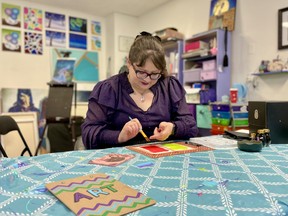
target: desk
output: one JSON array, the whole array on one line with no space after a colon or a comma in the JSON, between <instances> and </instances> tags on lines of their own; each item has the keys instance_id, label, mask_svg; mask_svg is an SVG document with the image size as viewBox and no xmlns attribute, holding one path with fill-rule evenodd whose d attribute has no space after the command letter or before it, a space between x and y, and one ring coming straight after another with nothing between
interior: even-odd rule
<instances>
[{"instance_id":1,"label":"desk","mask_svg":"<svg viewBox=\"0 0 288 216\"><path fill-rule=\"evenodd\" d=\"M237 149L229 150L218 150L179 155L152 159L124 148L115 148L99 150L89 150L47 154L29 158L21 157L9 159L1 157L0 164L0 215L63 215L68 216L74 214L46 190L44 184L53 181L85 175L89 173L105 173L111 176L149 196L157 201L155 205L130 214L130 215L153 216L169 215L174 216L213 215L243 215L247 216L266 215L288 215L288 145L277 144L265 148L259 153L253 153L243 152ZM112 152L125 154L134 153L136 157L116 167L111 167L88 164L88 161ZM154 162L153 166L140 169L136 165L145 162Z\"/></svg>"}]
</instances>

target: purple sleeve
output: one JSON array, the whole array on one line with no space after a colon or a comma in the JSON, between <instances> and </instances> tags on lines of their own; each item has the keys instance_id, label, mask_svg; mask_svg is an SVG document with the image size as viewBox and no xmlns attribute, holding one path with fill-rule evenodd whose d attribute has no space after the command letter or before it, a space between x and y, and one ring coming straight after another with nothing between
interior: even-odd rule
<instances>
[{"instance_id":1,"label":"purple sleeve","mask_svg":"<svg viewBox=\"0 0 288 216\"><path fill-rule=\"evenodd\" d=\"M189 109L188 105L186 102L185 95L185 91L183 87L178 80L177 80L173 77L171 77L171 78L168 85L169 85L168 90L169 88L170 99L172 103L172 118L171 118L173 122L176 126L176 130L174 135L175 139L179 138L180 139L190 139L188 138L195 137L198 133L198 129L196 123L195 118Z\"/></svg>"},{"instance_id":2,"label":"purple sleeve","mask_svg":"<svg viewBox=\"0 0 288 216\"><path fill-rule=\"evenodd\" d=\"M86 116L84 123L81 126L82 132L82 136L83 144L85 145L86 149L90 149L103 148L102 145L106 147L106 148L110 146L114 145L118 143L118 136L121 131L115 131L108 129L107 124L108 126L108 118L113 112L115 105L116 98L116 94L115 90L109 83L105 82L99 82L94 88L89 98L88 110Z\"/></svg>"}]
</instances>

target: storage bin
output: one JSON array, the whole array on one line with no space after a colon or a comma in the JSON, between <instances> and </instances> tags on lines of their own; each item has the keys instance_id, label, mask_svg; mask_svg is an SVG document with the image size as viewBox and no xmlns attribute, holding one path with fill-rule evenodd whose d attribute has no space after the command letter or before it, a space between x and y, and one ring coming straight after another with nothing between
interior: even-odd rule
<instances>
[{"instance_id":1,"label":"storage bin","mask_svg":"<svg viewBox=\"0 0 288 216\"><path fill-rule=\"evenodd\" d=\"M200 89L198 88L185 88L186 93L185 95L187 104L188 103L195 103L199 104L200 102L200 95L199 93Z\"/></svg>"},{"instance_id":2,"label":"storage bin","mask_svg":"<svg viewBox=\"0 0 288 216\"><path fill-rule=\"evenodd\" d=\"M235 127L236 126L248 126L249 124L249 123L248 119L234 119L233 123Z\"/></svg>"},{"instance_id":3,"label":"storage bin","mask_svg":"<svg viewBox=\"0 0 288 216\"><path fill-rule=\"evenodd\" d=\"M247 118L248 120L248 112L234 112L233 115L234 118Z\"/></svg>"},{"instance_id":4,"label":"storage bin","mask_svg":"<svg viewBox=\"0 0 288 216\"><path fill-rule=\"evenodd\" d=\"M229 112L230 111L230 107L229 104L213 104L211 105L212 111L224 111Z\"/></svg>"},{"instance_id":5,"label":"storage bin","mask_svg":"<svg viewBox=\"0 0 288 216\"><path fill-rule=\"evenodd\" d=\"M209 80L213 80L217 79L217 77L216 70L202 70L200 75L200 79L203 81Z\"/></svg>"},{"instance_id":6,"label":"storage bin","mask_svg":"<svg viewBox=\"0 0 288 216\"><path fill-rule=\"evenodd\" d=\"M195 69L187 70L183 71L183 79L184 83L187 82L197 82L201 81L200 78L200 76L202 69L197 69L199 68Z\"/></svg>"},{"instance_id":7,"label":"storage bin","mask_svg":"<svg viewBox=\"0 0 288 216\"><path fill-rule=\"evenodd\" d=\"M212 124L211 128L213 129L210 131L219 132L217 133L222 134L226 131L224 130L230 130L233 128L230 126L225 126Z\"/></svg>"},{"instance_id":8,"label":"storage bin","mask_svg":"<svg viewBox=\"0 0 288 216\"><path fill-rule=\"evenodd\" d=\"M220 118L212 118L212 124L218 125L227 126L230 124L230 119Z\"/></svg>"},{"instance_id":9,"label":"storage bin","mask_svg":"<svg viewBox=\"0 0 288 216\"><path fill-rule=\"evenodd\" d=\"M204 71L209 70L215 70L216 68L216 61L214 60L210 60L206 61L203 61L202 66L202 67Z\"/></svg>"},{"instance_id":10,"label":"storage bin","mask_svg":"<svg viewBox=\"0 0 288 216\"><path fill-rule=\"evenodd\" d=\"M218 111L212 111L212 117L215 118L221 118L230 119L231 117L231 116L230 112Z\"/></svg>"}]
</instances>

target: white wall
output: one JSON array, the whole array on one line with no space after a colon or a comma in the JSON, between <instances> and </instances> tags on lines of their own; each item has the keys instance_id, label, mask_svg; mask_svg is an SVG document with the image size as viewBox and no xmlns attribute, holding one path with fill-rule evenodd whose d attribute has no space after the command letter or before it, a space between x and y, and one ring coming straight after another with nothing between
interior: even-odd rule
<instances>
[{"instance_id":1,"label":"white wall","mask_svg":"<svg viewBox=\"0 0 288 216\"><path fill-rule=\"evenodd\" d=\"M45 46L45 40L44 34L45 30L45 26L43 23L43 55L24 54L23 49L24 42L23 41L23 35L22 38L22 49L21 53L9 52L0 50L0 73L1 77L0 82L0 89L3 88L48 88L47 84L51 79L51 65L50 47ZM101 80L106 77L105 73L106 64L105 66L106 52L106 22L105 18L87 14L76 11L61 9L44 5L27 3L27 2L15 0L0 0L1 8L3 3L13 4L21 6L26 6L34 8L43 10L43 14L46 11L57 13L66 14L67 30L68 28L68 21L67 23L68 16L73 16L82 18L86 18L88 20L87 27L87 35L91 34L90 21L92 20L101 22L102 37L102 49L99 53L99 69L100 73L99 76ZM91 42L88 35L87 39L88 47L90 49ZM22 36L24 30L22 21L22 28L21 26ZM68 48L68 40L67 44L66 48ZM0 26L1 28L2 20ZM23 16L21 17L23 20Z\"/></svg>"},{"instance_id":2,"label":"white wall","mask_svg":"<svg viewBox=\"0 0 288 216\"><path fill-rule=\"evenodd\" d=\"M278 9L288 7L287 0L238 0L237 2L235 30L232 34L232 57L229 62L232 67L232 77L231 84L236 83L246 83L247 77L257 69L262 59L267 60L271 60L275 58L279 55L282 59L286 61L288 57L288 50L277 51L277 43ZM210 4L211 0L175 0L140 17L139 20L139 26L148 31L154 31L169 27L175 27L187 37L189 37L196 33L202 32L208 30L208 25ZM281 75L272 75L259 78L258 76L255 81L257 87L253 88L251 82L247 83L249 90L248 100L288 100L288 80L287 82L288 74Z\"/></svg>"},{"instance_id":3,"label":"white wall","mask_svg":"<svg viewBox=\"0 0 288 216\"><path fill-rule=\"evenodd\" d=\"M31 6L57 13L57 12L101 21L102 27L102 50L100 53L100 79L104 79L106 75L109 55L112 60L112 65L111 70L113 74L117 73L123 62L123 59L128 53L118 51L118 41L120 35L133 37L141 31L144 30L152 32L158 30L168 27L175 27L187 37L191 37L194 34L208 30L208 25L210 5L211 0L175 0L159 7L149 13L137 18L119 14L114 14L108 17L98 17L79 12L59 9L35 4ZM229 62L232 67L232 77L231 84L236 83L246 83L247 77L257 69L262 59L269 60L275 59L278 54L285 62L288 57L288 50L277 51L277 18L278 10L287 6L287 0L238 0L236 12L236 24L234 32L232 34L232 56ZM50 79L50 53L48 48L44 46L44 54L41 56L30 55L22 53L13 53L0 51L0 88L7 87L14 87L45 88L47 83ZM257 87L253 88L249 82L249 94L248 99L255 100L288 100L288 96L287 92L288 88L287 74L281 75L274 75L258 78L256 80ZM0 3L5 2L13 4L29 6L26 2L14 0L5 1L0 0Z\"/></svg>"}]
</instances>

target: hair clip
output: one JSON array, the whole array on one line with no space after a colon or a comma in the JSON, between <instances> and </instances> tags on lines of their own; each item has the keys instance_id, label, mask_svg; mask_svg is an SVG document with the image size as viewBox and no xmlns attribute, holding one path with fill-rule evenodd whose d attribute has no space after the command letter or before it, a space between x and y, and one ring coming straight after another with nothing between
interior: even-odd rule
<instances>
[{"instance_id":1,"label":"hair clip","mask_svg":"<svg viewBox=\"0 0 288 216\"><path fill-rule=\"evenodd\" d=\"M145 31L141 31L143 32L140 32L140 34L136 36L135 41L138 37L143 36L150 36L155 38L160 42L161 42L161 38L160 37L156 35L152 35L151 33Z\"/></svg>"}]
</instances>

